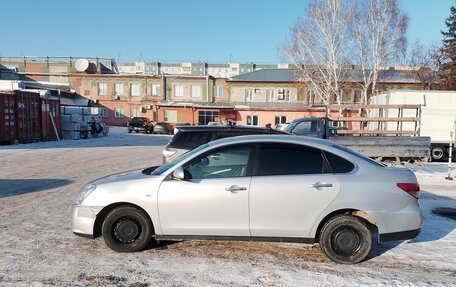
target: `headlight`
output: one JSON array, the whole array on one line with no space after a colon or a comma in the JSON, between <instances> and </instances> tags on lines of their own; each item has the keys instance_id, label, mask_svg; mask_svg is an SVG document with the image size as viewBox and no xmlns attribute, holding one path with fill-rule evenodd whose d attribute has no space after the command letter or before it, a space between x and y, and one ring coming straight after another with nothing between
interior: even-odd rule
<instances>
[{"instance_id":1,"label":"headlight","mask_svg":"<svg viewBox=\"0 0 456 287\"><path fill-rule=\"evenodd\" d=\"M83 201L87 198L90 193L96 189L96 185L94 184L87 184L89 185L85 185L81 190L76 200L75 199L75 204L78 205L82 204Z\"/></svg>"}]
</instances>

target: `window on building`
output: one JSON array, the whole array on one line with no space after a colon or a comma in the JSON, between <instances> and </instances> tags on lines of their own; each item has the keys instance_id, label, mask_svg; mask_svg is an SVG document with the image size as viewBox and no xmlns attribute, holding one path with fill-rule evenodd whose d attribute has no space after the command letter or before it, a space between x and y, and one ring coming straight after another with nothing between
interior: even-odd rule
<instances>
[{"instance_id":1,"label":"window on building","mask_svg":"<svg viewBox=\"0 0 456 287\"><path fill-rule=\"evenodd\" d=\"M119 96L123 95L123 84L121 83L115 83L114 88L114 95Z\"/></svg>"},{"instance_id":2,"label":"window on building","mask_svg":"<svg viewBox=\"0 0 456 287\"><path fill-rule=\"evenodd\" d=\"M105 83L98 83L98 95L107 95L107 84Z\"/></svg>"},{"instance_id":3,"label":"window on building","mask_svg":"<svg viewBox=\"0 0 456 287\"><path fill-rule=\"evenodd\" d=\"M249 102L253 101L253 90L251 89L246 89L245 92L245 102Z\"/></svg>"},{"instance_id":4,"label":"window on building","mask_svg":"<svg viewBox=\"0 0 456 287\"><path fill-rule=\"evenodd\" d=\"M214 86L214 97L217 98L222 98L223 96L223 87L221 86Z\"/></svg>"},{"instance_id":5,"label":"window on building","mask_svg":"<svg viewBox=\"0 0 456 287\"><path fill-rule=\"evenodd\" d=\"M241 68L241 73L245 72L244 71L244 68Z\"/></svg>"},{"instance_id":6,"label":"window on building","mask_svg":"<svg viewBox=\"0 0 456 287\"><path fill-rule=\"evenodd\" d=\"M140 117L140 110L137 108L133 108L135 109L131 109L131 118L136 117Z\"/></svg>"},{"instance_id":7,"label":"window on building","mask_svg":"<svg viewBox=\"0 0 456 287\"><path fill-rule=\"evenodd\" d=\"M189 67L183 67L183 71L186 72L191 72L191 68Z\"/></svg>"},{"instance_id":8,"label":"window on building","mask_svg":"<svg viewBox=\"0 0 456 287\"><path fill-rule=\"evenodd\" d=\"M134 83L132 84L131 84L130 88L130 92L131 96L138 96L140 95L140 91L139 84Z\"/></svg>"},{"instance_id":9,"label":"window on building","mask_svg":"<svg viewBox=\"0 0 456 287\"><path fill-rule=\"evenodd\" d=\"M237 72L238 70L238 68L231 68L232 73L233 72Z\"/></svg>"},{"instance_id":10,"label":"window on building","mask_svg":"<svg viewBox=\"0 0 456 287\"><path fill-rule=\"evenodd\" d=\"M191 88L190 92L190 96L193 98L200 98L201 96L201 86L199 85L192 85Z\"/></svg>"},{"instance_id":11,"label":"window on building","mask_svg":"<svg viewBox=\"0 0 456 287\"><path fill-rule=\"evenodd\" d=\"M152 96L159 96L160 94L160 85L156 84L153 84L152 87Z\"/></svg>"},{"instance_id":12,"label":"window on building","mask_svg":"<svg viewBox=\"0 0 456 287\"><path fill-rule=\"evenodd\" d=\"M359 103L361 102L362 92L363 91L358 90L354 90L353 93L353 103Z\"/></svg>"},{"instance_id":13,"label":"window on building","mask_svg":"<svg viewBox=\"0 0 456 287\"><path fill-rule=\"evenodd\" d=\"M167 122L172 123L176 123L177 121L177 111L175 110L164 110L164 121Z\"/></svg>"},{"instance_id":14,"label":"window on building","mask_svg":"<svg viewBox=\"0 0 456 287\"><path fill-rule=\"evenodd\" d=\"M115 108L114 110L115 114L115 118L123 118L124 116L124 110L120 108Z\"/></svg>"},{"instance_id":15,"label":"window on building","mask_svg":"<svg viewBox=\"0 0 456 287\"><path fill-rule=\"evenodd\" d=\"M266 101L269 102L273 102L274 100L274 90L272 89L268 89L266 92Z\"/></svg>"},{"instance_id":16,"label":"window on building","mask_svg":"<svg viewBox=\"0 0 456 287\"><path fill-rule=\"evenodd\" d=\"M174 85L174 97L183 97L183 86L181 85Z\"/></svg>"},{"instance_id":17,"label":"window on building","mask_svg":"<svg viewBox=\"0 0 456 287\"><path fill-rule=\"evenodd\" d=\"M283 124L287 122L286 116L275 116L275 125L279 124Z\"/></svg>"},{"instance_id":18,"label":"window on building","mask_svg":"<svg viewBox=\"0 0 456 287\"><path fill-rule=\"evenodd\" d=\"M307 104L309 105L313 105L315 101L315 94L313 90L311 89L309 89L307 93Z\"/></svg>"},{"instance_id":19,"label":"window on building","mask_svg":"<svg viewBox=\"0 0 456 287\"><path fill-rule=\"evenodd\" d=\"M202 110L198 112L198 124L201 125L206 125L210 122L219 122L219 111L207 110Z\"/></svg>"},{"instance_id":20,"label":"window on building","mask_svg":"<svg viewBox=\"0 0 456 287\"><path fill-rule=\"evenodd\" d=\"M291 98L291 91L289 90L285 90L285 100L288 102L290 102Z\"/></svg>"},{"instance_id":21,"label":"window on building","mask_svg":"<svg viewBox=\"0 0 456 287\"><path fill-rule=\"evenodd\" d=\"M108 109L106 108L100 108L100 113L101 117L106 118L108 117Z\"/></svg>"},{"instance_id":22,"label":"window on building","mask_svg":"<svg viewBox=\"0 0 456 287\"><path fill-rule=\"evenodd\" d=\"M258 116L256 115L251 115L247 116L247 118L246 125L253 126L258 126Z\"/></svg>"}]
</instances>

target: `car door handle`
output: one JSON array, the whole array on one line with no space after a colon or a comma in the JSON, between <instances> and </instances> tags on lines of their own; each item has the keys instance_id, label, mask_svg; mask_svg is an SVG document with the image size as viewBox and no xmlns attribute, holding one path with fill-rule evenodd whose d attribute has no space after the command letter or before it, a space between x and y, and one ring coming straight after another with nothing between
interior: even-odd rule
<instances>
[{"instance_id":1,"label":"car door handle","mask_svg":"<svg viewBox=\"0 0 456 287\"><path fill-rule=\"evenodd\" d=\"M229 191L233 193L238 193L240 191L245 191L246 189L246 187L241 187L237 185L233 185L227 188L224 189L227 191Z\"/></svg>"},{"instance_id":2,"label":"car door handle","mask_svg":"<svg viewBox=\"0 0 456 287\"><path fill-rule=\"evenodd\" d=\"M329 183L317 182L315 183L310 185L311 188L316 188L316 189L329 187L333 187L333 184Z\"/></svg>"}]
</instances>

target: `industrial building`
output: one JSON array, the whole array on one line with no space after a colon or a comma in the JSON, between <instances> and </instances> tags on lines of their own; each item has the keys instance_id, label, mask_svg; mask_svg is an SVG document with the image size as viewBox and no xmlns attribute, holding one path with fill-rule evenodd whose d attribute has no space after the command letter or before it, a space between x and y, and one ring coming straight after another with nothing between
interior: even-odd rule
<instances>
[{"instance_id":1,"label":"industrial building","mask_svg":"<svg viewBox=\"0 0 456 287\"><path fill-rule=\"evenodd\" d=\"M155 62L141 62L118 64L113 59L102 58L49 57L33 58L29 57L13 58L2 57L0 61L0 79L20 81L29 87L38 86L45 86L61 97L61 103L98 107L104 122L109 125L125 125L128 120L136 116L144 116L158 122L205 124L212 121L233 120L239 124L263 126L267 124L285 123L302 116L324 116L325 109L307 84L296 80L293 70L287 64L273 65L264 65L233 63L223 64L214 64L187 62L170 64ZM379 90L400 89L419 89L421 83L413 71L401 69L387 69L380 72ZM342 102L347 103L357 103L360 99L360 81L352 80L344 84L342 92ZM64 91L59 90L59 84L69 87ZM354 79L359 71L353 68Z\"/></svg>"}]
</instances>

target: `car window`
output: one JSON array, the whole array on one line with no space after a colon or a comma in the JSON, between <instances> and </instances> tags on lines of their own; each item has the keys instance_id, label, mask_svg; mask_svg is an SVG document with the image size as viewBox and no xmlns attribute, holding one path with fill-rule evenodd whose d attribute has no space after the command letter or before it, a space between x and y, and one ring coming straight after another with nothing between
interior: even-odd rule
<instances>
[{"instance_id":1,"label":"car window","mask_svg":"<svg viewBox=\"0 0 456 287\"><path fill-rule=\"evenodd\" d=\"M285 175L308 174L316 174L329 173L331 172L320 150L314 148L290 144L262 144L260 148L258 160L258 169L257 173L259 176L272 175Z\"/></svg>"},{"instance_id":2,"label":"car window","mask_svg":"<svg viewBox=\"0 0 456 287\"><path fill-rule=\"evenodd\" d=\"M326 151L324 151L325 156L328 161L330 166L333 173L347 173L351 172L354 168L355 167L353 163L334 154Z\"/></svg>"},{"instance_id":3,"label":"car window","mask_svg":"<svg viewBox=\"0 0 456 287\"><path fill-rule=\"evenodd\" d=\"M299 135L313 133L315 133L319 131L319 122L317 121L303 121L294 127L293 132L294 134Z\"/></svg>"},{"instance_id":4,"label":"car window","mask_svg":"<svg viewBox=\"0 0 456 287\"><path fill-rule=\"evenodd\" d=\"M199 179L216 178L239 177L243 177L247 175L248 165L252 147L251 145L236 145L215 150L201 156L187 164L183 167L186 179Z\"/></svg>"},{"instance_id":5,"label":"car window","mask_svg":"<svg viewBox=\"0 0 456 287\"><path fill-rule=\"evenodd\" d=\"M348 153L353 156L357 157L357 158L365 161L375 165L385 167L386 165L382 163L377 162L374 160L363 155L348 148L343 146L340 146L335 144L331 146L334 148L336 148L343 151Z\"/></svg>"}]
</instances>

